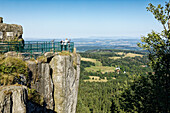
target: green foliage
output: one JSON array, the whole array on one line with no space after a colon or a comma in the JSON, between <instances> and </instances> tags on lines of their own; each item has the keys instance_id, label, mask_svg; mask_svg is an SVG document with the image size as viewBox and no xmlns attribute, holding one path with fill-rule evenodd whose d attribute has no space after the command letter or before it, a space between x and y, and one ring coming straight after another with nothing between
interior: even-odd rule
<instances>
[{"instance_id":1,"label":"green foliage","mask_svg":"<svg viewBox=\"0 0 170 113\"><path fill-rule=\"evenodd\" d=\"M87 72L87 71L83 69L87 67L95 66L95 64L91 62L83 61L81 61L81 67L80 65L81 71L80 80L78 97L77 112L77 113L88 112L93 113L91 112L98 113L114 113L121 112L121 113L125 112L120 102L121 100L121 95L124 91L128 89L134 80L138 79L138 76L135 76L133 73L141 75L145 75L146 72L150 71L150 67L141 67L141 65L147 65L148 60L146 56L142 57L137 57L131 58L133 57L118 59L116 60L107 58L114 56L114 53L110 52L105 52L108 50L99 50L103 52L92 53L88 53L88 52L81 54L84 57L88 56L89 58L93 57L94 59L98 58L98 60L102 61L102 64L104 61L106 66L120 66L121 68L120 74L113 72L102 73L101 71L95 72ZM104 83L94 82L85 82L82 80L89 79L88 75L89 76L98 76L101 78L108 77L106 78L110 81ZM123 71L125 71L128 73L123 73ZM129 52L133 53L133 50ZM104 55L108 53L110 55ZM144 56L147 53L143 53ZM117 79L112 79L114 77ZM116 51L116 52L120 52L121 50L120 51Z\"/></svg>"},{"instance_id":2,"label":"green foliage","mask_svg":"<svg viewBox=\"0 0 170 113\"><path fill-rule=\"evenodd\" d=\"M63 51L58 54L64 56L69 56L70 54L70 52L68 51Z\"/></svg>"},{"instance_id":3,"label":"green foliage","mask_svg":"<svg viewBox=\"0 0 170 113\"><path fill-rule=\"evenodd\" d=\"M139 43L138 46L144 49L149 51L149 55L150 65L155 72L155 76L148 76L150 77L149 81L148 79L140 79L141 83L137 83L140 81L135 81L134 83L128 91L133 91L134 93L133 94L138 96L140 97L135 100L138 100L138 104L134 101L134 105L132 109L132 107L127 107L127 103L124 107L125 110L128 110L125 108L129 108L130 110L134 110L142 112L157 112L166 113L170 112L170 96L169 98L170 92L170 70L169 72L170 66L170 20L169 16L170 8L170 3L166 3L165 7L162 7L160 3L157 7L153 5L152 6L151 2L147 8L147 10L151 12L157 20L161 23L164 28L164 30L160 33L156 33L153 31L146 36L142 37L141 41L143 43ZM132 96L131 94L129 95L126 94L126 96L130 96L130 99L134 100ZM132 100L126 100L126 102L130 102ZM132 87L138 88L138 90L133 88ZM147 92L146 94L141 93L143 92ZM140 86L137 85L141 84L140 85ZM146 83L148 84L143 84ZM140 106L139 104L140 101Z\"/></svg>"},{"instance_id":4,"label":"green foliage","mask_svg":"<svg viewBox=\"0 0 170 113\"><path fill-rule=\"evenodd\" d=\"M125 71L131 74L131 75L136 74L136 75L140 74L141 75L145 75L147 71L148 72L152 72L152 71L147 65L149 60L148 59L145 54L148 54L143 52L130 51L120 50L121 51L115 50L101 50L98 52L99 51L95 52L93 51L92 53L90 50L90 53L86 52L87 53L80 53L82 57L86 57L96 59L100 61L101 61L102 65L105 66L113 67L111 73L107 72L105 72L109 74L104 75L106 74L102 74L104 73L98 75L102 75L106 77L109 75L109 76L112 77L116 76L116 74L112 72L113 70L114 72L114 67L120 67L121 69L120 75L121 74ZM126 53L136 53L145 55L142 57L129 57L113 60L115 59L109 59L109 57L111 57L115 56L115 53L113 52L122 52L122 51ZM86 61L81 61L81 69L82 75L90 75L94 76L96 75L98 76L96 71L96 74L94 74L90 72L85 72L84 70L85 68L88 69L87 67L91 67L95 65ZM144 65L147 67L142 67L140 66ZM96 67L96 69L99 68L101 67ZM92 68L91 68L89 69L94 69ZM112 76L110 76L111 75L112 73Z\"/></svg>"},{"instance_id":5,"label":"green foliage","mask_svg":"<svg viewBox=\"0 0 170 113\"><path fill-rule=\"evenodd\" d=\"M6 58L2 55L1 54L0 61L0 84L2 85L13 84L17 83L17 82L20 78L19 79L19 74L23 74L27 77L25 78L28 78L27 66L25 62L22 59L14 57L10 57L10 56Z\"/></svg>"},{"instance_id":6,"label":"green foliage","mask_svg":"<svg viewBox=\"0 0 170 113\"><path fill-rule=\"evenodd\" d=\"M167 29L166 28L166 24L168 24L169 16L170 8L169 10L170 3L166 3L165 7L161 6L161 5L160 3L157 7L150 3L148 7L147 6L147 11L149 11L154 15L155 19L159 21L159 23L160 21L163 26L166 31Z\"/></svg>"},{"instance_id":7,"label":"green foliage","mask_svg":"<svg viewBox=\"0 0 170 113\"><path fill-rule=\"evenodd\" d=\"M37 61L33 58L32 58L28 60L32 61L36 62Z\"/></svg>"},{"instance_id":8,"label":"green foliage","mask_svg":"<svg viewBox=\"0 0 170 113\"><path fill-rule=\"evenodd\" d=\"M39 56L37 59L38 62L41 63L46 63L47 61L47 56L46 58L43 54L43 56Z\"/></svg>"},{"instance_id":9,"label":"green foliage","mask_svg":"<svg viewBox=\"0 0 170 113\"><path fill-rule=\"evenodd\" d=\"M27 67L25 62L21 59L13 57L8 57L4 59L3 58L0 62L1 62L0 66L1 64L0 69L1 73L9 74L12 73L26 74L27 70Z\"/></svg>"},{"instance_id":10,"label":"green foliage","mask_svg":"<svg viewBox=\"0 0 170 113\"><path fill-rule=\"evenodd\" d=\"M154 83L157 83L157 76L155 75L150 75L146 77L142 76L134 81L121 95L119 100L120 104L120 108L124 110L126 112L139 112L150 113L148 112L156 113L160 112L162 113L166 112L167 108L166 107L166 97L165 99L166 94L164 93L164 89L159 86L156 84ZM159 92L157 92L158 90L156 89L159 89Z\"/></svg>"},{"instance_id":11,"label":"green foliage","mask_svg":"<svg viewBox=\"0 0 170 113\"><path fill-rule=\"evenodd\" d=\"M35 89L32 89L28 88L28 100L32 100L31 101L36 103L40 105L43 105L44 101L44 97L38 93Z\"/></svg>"}]
</instances>

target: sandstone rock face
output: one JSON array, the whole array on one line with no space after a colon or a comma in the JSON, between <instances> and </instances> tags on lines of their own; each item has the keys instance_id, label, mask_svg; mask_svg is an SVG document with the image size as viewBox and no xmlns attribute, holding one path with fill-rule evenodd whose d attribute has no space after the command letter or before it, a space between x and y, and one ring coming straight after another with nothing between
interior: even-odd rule
<instances>
[{"instance_id":1,"label":"sandstone rock face","mask_svg":"<svg viewBox=\"0 0 170 113\"><path fill-rule=\"evenodd\" d=\"M0 113L26 113L26 103L27 95L27 91L25 86L7 86L3 87L0 87Z\"/></svg>"},{"instance_id":2,"label":"sandstone rock face","mask_svg":"<svg viewBox=\"0 0 170 113\"><path fill-rule=\"evenodd\" d=\"M54 106L53 91L53 85L52 76L50 74L50 68L49 63L40 63L36 64L36 62L28 62L28 66L31 72L32 77L31 88L33 88L37 90L41 95L43 95L46 105L46 108L49 109L53 110Z\"/></svg>"},{"instance_id":3,"label":"sandstone rock face","mask_svg":"<svg viewBox=\"0 0 170 113\"><path fill-rule=\"evenodd\" d=\"M1 16L0 21L0 33L1 31L0 35L1 33L0 40L7 41L17 41L21 39L22 39L23 29L21 25L13 24L9 24L3 23L3 19Z\"/></svg>"},{"instance_id":4,"label":"sandstone rock face","mask_svg":"<svg viewBox=\"0 0 170 113\"><path fill-rule=\"evenodd\" d=\"M38 113L51 113L55 112L60 113L75 113L76 111L77 99L79 82L80 72L80 55L71 53L73 54L67 55L69 56L55 55L54 57L50 58L50 60L45 63L38 63L35 61L27 61L27 63L29 74L29 81L26 83L31 85L27 86L34 89L44 97L44 101L43 105L40 105L31 101L27 99L27 87L25 86L10 86L0 87L0 113ZM25 79L22 81L24 85L25 84L25 80Z\"/></svg>"},{"instance_id":5,"label":"sandstone rock face","mask_svg":"<svg viewBox=\"0 0 170 113\"><path fill-rule=\"evenodd\" d=\"M14 51L10 51L4 54L5 58L6 57L12 56L10 57L15 57L23 59L25 57L21 55L23 54L19 53L18 53Z\"/></svg>"},{"instance_id":6,"label":"sandstone rock face","mask_svg":"<svg viewBox=\"0 0 170 113\"><path fill-rule=\"evenodd\" d=\"M53 81L54 85L54 99L55 107L54 111L55 111L58 113L74 113L76 112L77 98L79 81L80 71L80 56L75 54L73 54L69 56L64 56L58 55L53 58L50 63L50 65L53 71L52 76Z\"/></svg>"},{"instance_id":7,"label":"sandstone rock face","mask_svg":"<svg viewBox=\"0 0 170 113\"><path fill-rule=\"evenodd\" d=\"M29 68L32 75L31 89L32 88L34 88L35 89L44 96L45 101L46 105L46 110L53 110L58 113L75 113L76 111L77 99L79 82L80 72L80 55L76 54L72 54L68 56L56 55L50 60L50 63L44 63L28 62L28 68ZM30 106L34 106L35 105L29 104Z\"/></svg>"}]
</instances>

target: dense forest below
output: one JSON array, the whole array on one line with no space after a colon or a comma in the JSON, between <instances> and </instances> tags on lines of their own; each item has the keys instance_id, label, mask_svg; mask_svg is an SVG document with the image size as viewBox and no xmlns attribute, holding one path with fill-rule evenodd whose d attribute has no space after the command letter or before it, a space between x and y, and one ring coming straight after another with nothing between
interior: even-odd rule
<instances>
[{"instance_id":1,"label":"dense forest below","mask_svg":"<svg viewBox=\"0 0 170 113\"><path fill-rule=\"evenodd\" d=\"M106 49L102 50L91 50L81 53L80 54L82 58L81 65L81 70L79 92L78 98L77 113L102 113L131 112L139 110L137 109L133 110L139 104L140 106L140 101L134 99L138 97L129 97L136 95L134 91L132 92L130 90L132 86L135 82L138 82L139 89L143 90L142 84L144 84L138 81L138 79L148 79L148 78L147 74L151 74L154 72L150 69L148 65L149 59L148 61L147 55L148 53L141 51L123 50ZM123 101L128 98L132 98L131 104L126 104L128 103ZM95 81L95 77L99 77L99 79ZM107 68L111 69L110 68L110 66L112 70L108 70ZM102 70L103 67L106 70ZM132 93L132 95L129 95L129 93ZM105 78L106 81L102 80ZM125 105L129 105L127 106L125 108ZM96 67L100 67L101 68L96 68ZM90 69L92 68L93 70Z\"/></svg>"}]
</instances>

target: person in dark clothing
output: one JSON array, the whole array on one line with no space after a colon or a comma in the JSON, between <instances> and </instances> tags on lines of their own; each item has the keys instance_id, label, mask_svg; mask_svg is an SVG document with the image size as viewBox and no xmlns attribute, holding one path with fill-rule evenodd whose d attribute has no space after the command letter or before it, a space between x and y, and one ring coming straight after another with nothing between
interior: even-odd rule
<instances>
[{"instance_id":1,"label":"person in dark clothing","mask_svg":"<svg viewBox=\"0 0 170 113\"><path fill-rule=\"evenodd\" d=\"M70 45L71 39L69 39L68 44L68 49L70 52Z\"/></svg>"},{"instance_id":2,"label":"person in dark clothing","mask_svg":"<svg viewBox=\"0 0 170 113\"><path fill-rule=\"evenodd\" d=\"M62 39L60 42L61 47L61 51L63 51L63 43L64 43Z\"/></svg>"}]
</instances>

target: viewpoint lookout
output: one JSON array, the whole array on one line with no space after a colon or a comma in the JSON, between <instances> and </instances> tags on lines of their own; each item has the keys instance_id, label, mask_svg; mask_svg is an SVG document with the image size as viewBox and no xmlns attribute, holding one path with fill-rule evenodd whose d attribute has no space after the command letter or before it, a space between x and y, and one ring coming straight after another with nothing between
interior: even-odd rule
<instances>
[{"instance_id":1,"label":"viewpoint lookout","mask_svg":"<svg viewBox=\"0 0 170 113\"><path fill-rule=\"evenodd\" d=\"M48 41L28 41L20 42L18 41L14 42L4 41L2 42L1 40L0 45L0 53L6 53L4 52L14 51L23 53L32 54L41 54L47 52L59 52L63 50L64 50L68 51L73 52L74 46L74 42L67 43L66 48L61 48L62 46L60 42L50 41L46 42Z\"/></svg>"},{"instance_id":2,"label":"viewpoint lookout","mask_svg":"<svg viewBox=\"0 0 170 113\"><path fill-rule=\"evenodd\" d=\"M21 25L13 24L9 24L3 23L3 19L4 18L0 17L0 53L5 53L10 51L14 51L19 52L24 54L39 55L40 55L46 52L59 52L63 50L64 50L68 51L73 52L74 47L74 43L72 42L67 43L63 48L63 46L60 42L50 41L24 41L23 37L22 39L23 29Z\"/></svg>"}]
</instances>

